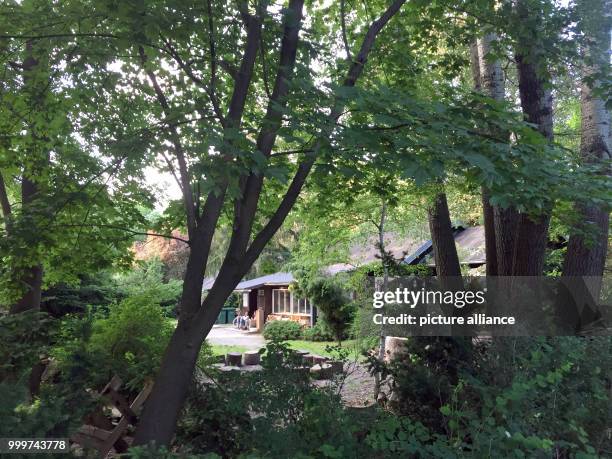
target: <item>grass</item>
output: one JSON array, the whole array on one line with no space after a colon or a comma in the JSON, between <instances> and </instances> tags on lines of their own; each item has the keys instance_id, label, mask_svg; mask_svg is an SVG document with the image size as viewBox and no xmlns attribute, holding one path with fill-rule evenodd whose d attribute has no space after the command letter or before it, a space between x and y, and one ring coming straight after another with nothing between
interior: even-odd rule
<instances>
[{"instance_id":1,"label":"grass","mask_svg":"<svg viewBox=\"0 0 612 459\"><path fill-rule=\"evenodd\" d=\"M289 340L287 342L292 349L299 350L305 350L312 354L320 355L326 357L333 357L332 353L328 352L326 349L327 346L336 346L337 342L318 342L299 340ZM227 345L211 344L213 355L224 355L231 352L243 353L249 349L247 347L238 345ZM356 349L354 340L349 340L342 343L342 347L350 350L349 358L354 358L355 356L359 356L359 351Z\"/></svg>"},{"instance_id":2,"label":"grass","mask_svg":"<svg viewBox=\"0 0 612 459\"><path fill-rule=\"evenodd\" d=\"M211 344L213 355L224 355L232 352L243 353L249 349L245 346L233 345L227 345Z\"/></svg>"},{"instance_id":3,"label":"grass","mask_svg":"<svg viewBox=\"0 0 612 459\"><path fill-rule=\"evenodd\" d=\"M299 340L289 340L287 342L292 349L299 350L305 350L313 354L320 355L326 357L333 357L332 353L328 352L326 349L327 346L337 346L337 342L319 342ZM349 359L359 355L359 352L356 347L356 342L353 340L342 341L342 347L350 350Z\"/></svg>"}]
</instances>

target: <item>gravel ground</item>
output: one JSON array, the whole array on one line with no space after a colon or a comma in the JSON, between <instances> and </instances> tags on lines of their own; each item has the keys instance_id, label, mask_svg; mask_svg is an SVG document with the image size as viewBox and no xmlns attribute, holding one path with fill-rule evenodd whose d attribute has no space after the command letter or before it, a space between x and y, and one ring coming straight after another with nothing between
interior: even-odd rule
<instances>
[{"instance_id":1,"label":"gravel ground","mask_svg":"<svg viewBox=\"0 0 612 459\"><path fill-rule=\"evenodd\" d=\"M207 340L210 344L244 346L247 350L256 350L265 346L265 341L261 334L240 330L231 325L214 325L207 337Z\"/></svg>"}]
</instances>

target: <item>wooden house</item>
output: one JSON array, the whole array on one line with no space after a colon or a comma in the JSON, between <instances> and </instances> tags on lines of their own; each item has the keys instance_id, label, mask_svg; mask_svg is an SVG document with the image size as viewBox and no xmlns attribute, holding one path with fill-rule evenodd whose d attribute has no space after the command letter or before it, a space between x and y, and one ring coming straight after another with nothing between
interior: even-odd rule
<instances>
[{"instance_id":1,"label":"wooden house","mask_svg":"<svg viewBox=\"0 0 612 459\"><path fill-rule=\"evenodd\" d=\"M241 294L241 305L240 310L241 314L248 314L252 321L251 326L261 331L266 322L276 320L289 320L297 322L306 327L314 325L316 318L316 309L309 300L297 297L297 295L288 288L294 281L293 274L285 272L280 272L242 281L236 287L234 291ZM213 279L205 281L204 290L211 288Z\"/></svg>"}]
</instances>

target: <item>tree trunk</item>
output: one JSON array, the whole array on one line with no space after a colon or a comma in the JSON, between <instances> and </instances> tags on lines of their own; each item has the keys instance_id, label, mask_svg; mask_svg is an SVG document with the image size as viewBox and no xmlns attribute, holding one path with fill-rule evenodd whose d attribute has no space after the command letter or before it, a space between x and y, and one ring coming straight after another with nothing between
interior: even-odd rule
<instances>
[{"instance_id":1,"label":"tree trunk","mask_svg":"<svg viewBox=\"0 0 612 459\"><path fill-rule=\"evenodd\" d=\"M42 291L43 269L39 264L26 268L24 273L20 276L20 280L26 290L18 300L10 308L10 314L16 314L32 310L40 310Z\"/></svg>"},{"instance_id":2,"label":"tree trunk","mask_svg":"<svg viewBox=\"0 0 612 459\"><path fill-rule=\"evenodd\" d=\"M520 51L515 56L517 66L519 85L519 93L523 114L526 121L536 126L539 132L549 141L553 141L553 122L552 93L547 87L549 82L546 77L541 74L545 63L536 38L536 43L519 43L518 47ZM538 276L542 274L549 226L551 209L546 209L536 217L525 214L520 215L514 251L514 258L512 274L516 276ZM519 15L527 20L535 12L530 12L525 1L521 0L517 4L517 11ZM529 54L523 54L525 50L529 50Z\"/></svg>"},{"instance_id":3,"label":"tree trunk","mask_svg":"<svg viewBox=\"0 0 612 459\"><path fill-rule=\"evenodd\" d=\"M388 287L389 275L387 256L384 239L385 231L386 209L386 201L382 200L380 221L377 227L378 231L378 245L381 261L383 264L383 281L382 290L386 291ZM383 328L381 327L379 338L378 360L382 362L384 361L386 352L386 339ZM381 374L377 371L374 376L375 377L374 390L374 399L377 400L380 393L381 385Z\"/></svg>"},{"instance_id":4,"label":"tree trunk","mask_svg":"<svg viewBox=\"0 0 612 459\"><path fill-rule=\"evenodd\" d=\"M519 221L519 214L514 207L502 208L495 206L494 211L495 239L497 252L498 268L497 275L502 276L511 276L513 272L513 262L517 237L517 233Z\"/></svg>"},{"instance_id":5,"label":"tree trunk","mask_svg":"<svg viewBox=\"0 0 612 459\"><path fill-rule=\"evenodd\" d=\"M481 194L482 198L485 244L486 274L488 276L498 276L498 257L497 253L496 240L494 216L495 214L493 206L489 202L490 197L488 191L485 187L482 187Z\"/></svg>"},{"instance_id":6,"label":"tree trunk","mask_svg":"<svg viewBox=\"0 0 612 459\"><path fill-rule=\"evenodd\" d=\"M172 439L180 411L185 401L192 378L199 351L205 336L195 322L188 324L184 322L178 325L166 350L160 370L157 374L154 387L145 405L134 439L134 444L145 444L151 439L155 439L157 446L170 444Z\"/></svg>"},{"instance_id":7,"label":"tree trunk","mask_svg":"<svg viewBox=\"0 0 612 459\"><path fill-rule=\"evenodd\" d=\"M461 271L451 223L447 200L445 193L441 193L436 196L432 205L428 210L428 217L433 250L436 269L436 273L439 278L450 277L461 277Z\"/></svg>"},{"instance_id":8,"label":"tree trunk","mask_svg":"<svg viewBox=\"0 0 612 459\"><path fill-rule=\"evenodd\" d=\"M603 276L607 252L609 224L609 213L607 209L587 202L576 203L577 210L583 221L585 228L593 231L592 237L588 241L582 234L571 234L569 241L563 271L563 276ZM596 81L590 85L583 81L581 89L581 136L580 153L581 157L586 164L596 164L611 160L612 144L610 124L611 118L603 100L593 94L593 89L600 84ZM609 26L603 22L592 31L591 24L587 24L586 32L591 40L591 45L587 52L593 60L603 66L607 64L610 49ZM598 70L597 66L591 66L584 69L584 79L591 77ZM602 15L612 7L612 2L608 0L603 0L600 5L604 11L600 11ZM599 298L599 290L593 295ZM603 172L609 175L609 168Z\"/></svg>"},{"instance_id":9,"label":"tree trunk","mask_svg":"<svg viewBox=\"0 0 612 459\"><path fill-rule=\"evenodd\" d=\"M475 41L470 47L471 55L471 68L474 87L475 91L480 92L493 99L500 102L504 102L505 92L504 77L500 62L486 59L491 50L491 43L497 39L496 34L487 34ZM487 276L495 276L499 274L499 257L497 243L497 229L495 223L495 208L491 206L489 193L485 186L481 191L482 196L483 216L485 236L486 270ZM499 228L503 232L505 228Z\"/></svg>"},{"instance_id":10,"label":"tree trunk","mask_svg":"<svg viewBox=\"0 0 612 459\"><path fill-rule=\"evenodd\" d=\"M22 174L21 195L21 219L32 215L31 221L36 222L35 207L35 201L39 198L40 190L37 180L44 175L43 171L48 165L50 160L48 152L35 151L28 153L32 156L30 168L25 164ZM40 310L43 274L43 268L41 263L34 262L29 266L25 267L22 272L18 273L19 286L25 290L21 297L10 307L10 313L15 314L31 310ZM39 65L39 61L33 56L33 43L29 40L26 45L27 57L23 61L24 90L29 96L29 102L33 112L44 109L40 105L40 100L43 96L40 87L32 83L31 75ZM37 132L30 132L30 136L36 141L39 137ZM30 231L36 231L32 227Z\"/></svg>"}]
</instances>

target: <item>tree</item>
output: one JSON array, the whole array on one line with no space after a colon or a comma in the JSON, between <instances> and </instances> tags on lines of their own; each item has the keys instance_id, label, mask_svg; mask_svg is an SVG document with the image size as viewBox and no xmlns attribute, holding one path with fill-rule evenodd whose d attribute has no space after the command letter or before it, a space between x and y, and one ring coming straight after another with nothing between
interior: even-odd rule
<instances>
[{"instance_id":1,"label":"tree","mask_svg":"<svg viewBox=\"0 0 612 459\"><path fill-rule=\"evenodd\" d=\"M77 283L82 273L109 266L122 257L142 221L137 205L148 202L149 194L137 188L138 168L133 167L138 152L134 142L127 144L108 118L103 122L99 117L93 128L90 116L107 103L105 89L114 82L112 73L102 82L95 79L93 69L105 62L97 56L100 50L65 32L75 25L83 14L83 4L54 6L45 1L28 0L23 2L6 2L0 17L3 33L0 37L0 62L5 76L0 83L0 199L1 205L0 236L0 303L9 306L11 314L39 309L42 290L58 282ZM106 131L111 134L98 143L85 141L90 131Z\"/></svg>"},{"instance_id":2,"label":"tree","mask_svg":"<svg viewBox=\"0 0 612 459\"><path fill-rule=\"evenodd\" d=\"M515 54L519 83L519 94L523 113L527 122L533 124L542 135L549 141L553 141L553 121L552 94L549 88L550 81L545 69L546 62L540 30L539 10L526 0L517 1L517 16L531 26L525 28L517 41L517 48ZM542 274L550 217L550 208L544 208L540 215L530 215L524 212L519 216L513 260L513 275L530 276L537 276ZM534 44L534 35L536 39Z\"/></svg>"},{"instance_id":3,"label":"tree","mask_svg":"<svg viewBox=\"0 0 612 459\"><path fill-rule=\"evenodd\" d=\"M507 247L513 240L514 229L509 225L504 223L515 220L513 217L506 217L508 213L515 212L512 208L502 209L497 206L492 206L490 202L490 192L486 187L482 187L482 200L485 237L486 263L486 272L489 277L504 273L508 275L512 266L500 266L500 262L512 259L513 247ZM498 39L494 33L488 33L477 39L471 46L470 52L472 76L476 92L482 91L485 95L501 103L505 98L505 91L504 76L500 60L491 58L492 44ZM506 256L498 256L498 252L506 253ZM496 226L496 218L501 223Z\"/></svg>"},{"instance_id":4,"label":"tree","mask_svg":"<svg viewBox=\"0 0 612 459\"><path fill-rule=\"evenodd\" d=\"M173 41L165 40L164 50L172 57L187 79L205 90L222 135L218 155L208 156L208 163L221 161L227 175L205 181L206 196L201 207L198 195L201 187L191 181L202 176L201 170L190 169L186 156L186 149L177 126L171 124L173 107L156 74L147 50L140 44L139 51L142 66L153 89L163 117L170 126L166 132L177 165L176 174L182 189L190 249L180 306L179 323L167 349L151 395L146 405L136 432L135 445L155 441L159 444L169 444L189 385L200 347L228 296L279 228L294 205L321 150L327 147L335 124L343 112L344 100L335 93L324 121L297 164L294 175L268 220L254 233L259 205L266 190L264 186L266 164L271 165L272 152L283 124L283 116L291 105L290 96L296 97L293 86L298 51L303 4L302 0L291 0L284 11L283 28L274 87L268 97L267 109L257 125L252 126L257 134L254 144L241 134L241 125L255 73L255 61L264 42L261 37L274 32L274 23L262 28L269 19L263 1L251 12L245 3L239 3L238 19L246 30L243 52L237 69L229 82L232 92L224 114L216 92L217 68L226 65L216 58L217 42L214 21L228 10L215 10L209 2L205 14L208 36L210 66L204 71L211 79L203 80L191 61L183 60ZM225 208L226 199L232 204L232 232L226 255L215 281L205 299L201 301L203 275L209 254L210 244L220 217ZM377 36L390 19L398 13L404 1L396 0L387 7L379 18L371 23L340 87L345 89L353 87L361 75Z\"/></svg>"},{"instance_id":5,"label":"tree","mask_svg":"<svg viewBox=\"0 0 612 459\"><path fill-rule=\"evenodd\" d=\"M606 163L611 157L612 146L610 124L610 113L607 109L606 102L600 93L601 78L609 67L610 35L611 26L609 18L606 14L612 7L610 0L584 1L578 5L582 13L584 33L587 39L587 47L584 58L587 63L583 68L583 77L581 85L581 131L580 156L585 165L601 166L597 173L609 177L609 167ZM609 223L609 208L597 202L576 202L576 210L582 221L583 229L570 235L563 271L563 276L602 276L607 252Z\"/></svg>"}]
</instances>

